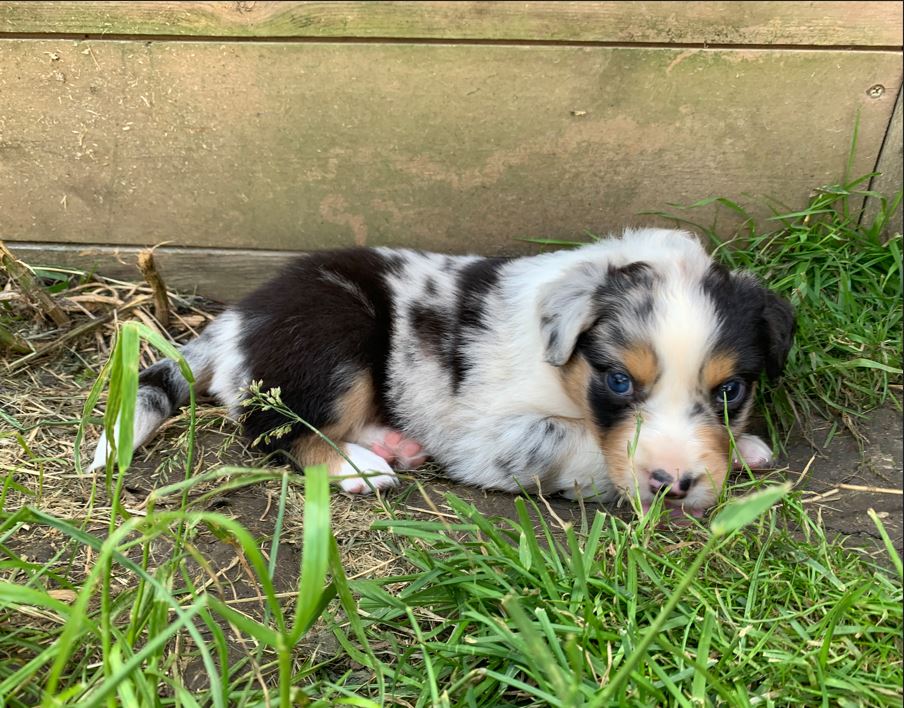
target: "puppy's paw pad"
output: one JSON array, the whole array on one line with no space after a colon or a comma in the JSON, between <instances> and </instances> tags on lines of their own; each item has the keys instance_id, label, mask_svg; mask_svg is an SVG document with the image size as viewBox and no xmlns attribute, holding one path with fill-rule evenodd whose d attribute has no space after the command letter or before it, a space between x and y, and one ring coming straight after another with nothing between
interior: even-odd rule
<instances>
[{"instance_id":1,"label":"puppy's paw pad","mask_svg":"<svg viewBox=\"0 0 904 708\"><path fill-rule=\"evenodd\" d=\"M344 492L351 494L367 494L373 491L387 489L397 485L399 480L385 459L371 451L353 443L346 443L345 452L352 464L345 460L336 473L336 477L341 477L340 485Z\"/></svg>"},{"instance_id":2,"label":"puppy's paw pad","mask_svg":"<svg viewBox=\"0 0 904 708\"><path fill-rule=\"evenodd\" d=\"M751 469L762 469L770 467L773 462L773 457L771 448L762 440L759 437L751 435L741 435L736 441L735 459L733 461L736 470L742 468L741 457Z\"/></svg>"},{"instance_id":3,"label":"puppy's paw pad","mask_svg":"<svg viewBox=\"0 0 904 708\"><path fill-rule=\"evenodd\" d=\"M399 431L384 427L371 427L365 431L365 435L362 444L375 454L396 467L406 469L413 469L424 463L428 456L419 442L405 436Z\"/></svg>"}]
</instances>

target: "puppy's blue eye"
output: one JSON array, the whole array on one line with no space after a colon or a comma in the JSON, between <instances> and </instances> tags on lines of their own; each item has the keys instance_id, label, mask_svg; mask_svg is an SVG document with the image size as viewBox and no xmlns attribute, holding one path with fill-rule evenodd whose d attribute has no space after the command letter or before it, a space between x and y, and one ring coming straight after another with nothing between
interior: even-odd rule
<instances>
[{"instance_id":1,"label":"puppy's blue eye","mask_svg":"<svg viewBox=\"0 0 904 708\"><path fill-rule=\"evenodd\" d=\"M615 394L621 396L626 396L631 394L633 390L633 383L630 376L622 372L609 372L606 377L606 384L610 391Z\"/></svg>"},{"instance_id":2,"label":"puppy's blue eye","mask_svg":"<svg viewBox=\"0 0 904 708\"><path fill-rule=\"evenodd\" d=\"M730 406L737 404L742 401L746 393L747 388L745 382L741 379L734 378L725 382L718 387L715 392L715 397L717 404L722 405L724 401Z\"/></svg>"}]
</instances>

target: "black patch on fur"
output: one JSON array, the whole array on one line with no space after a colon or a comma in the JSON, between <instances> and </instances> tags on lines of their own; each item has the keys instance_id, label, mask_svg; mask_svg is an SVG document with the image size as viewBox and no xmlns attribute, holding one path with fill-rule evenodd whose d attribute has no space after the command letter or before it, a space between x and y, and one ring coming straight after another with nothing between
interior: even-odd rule
<instances>
[{"instance_id":1,"label":"black patch on fur","mask_svg":"<svg viewBox=\"0 0 904 708\"><path fill-rule=\"evenodd\" d=\"M498 257L482 259L468 264L462 268L458 274L457 283L459 295L459 305L458 318L460 327L477 327L486 328L483 319L486 303L486 295L498 284L500 268L511 259Z\"/></svg>"},{"instance_id":2,"label":"black patch on fur","mask_svg":"<svg viewBox=\"0 0 904 708\"><path fill-rule=\"evenodd\" d=\"M424 292L428 297L432 297L436 296L437 292L437 287L436 282L434 278L428 278L425 283L424 288Z\"/></svg>"},{"instance_id":3,"label":"black patch on fur","mask_svg":"<svg viewBox=\"0 0 904 708\"><path fill-rule=\"evenodd\" d=\"M752 278L733 275L721 264L712 264L703 282L703 288L715 306L719 321L719 332L713 351L733 355L737 360L737 375L746 382L749 397L757 380L764 371L769 378L775 378L781 373L793 340L795 325L793 309L790 304L773 294ZM713 410L721 421L724 416L724 402L713 397ZM736 418L745 408L743 401L729 409L729 420Z\"/></svg>"},{"instance_id":4,"label":"black patch on fur","mask_svg":"<svg viewBox=\"0 0 904 708\"><path fill-rule=\"evenodd\" d=\"M626 349L632 345L623 328L622 322L629 320L633 322L649 319L655 310L655 299L652 292L657 277L652 267L644 261L638 261L619 268L609 266L606 281L597 287L593 296L596 318L594 324L579 336L575 350L583 354L591 364L600 369L618 363L606 360L607 351L616 348Z\"/></svg>"},{"instance_id":5,"label":"black patch on fur","mask_svg":"<svg viewBox=\"0 0 904 708\"><path fill-rule=\"evenodd\" d=\"M386 274L387 273L398 273L406 265L408 261L406 256L400 253L383 252L378 254L373 251L368 251L383 259ZM341 249L332 253L342 253ZM358 249L356 250L367 251L367 249Z\"/></svg>"},{"instance_id":6,"label":"black patch on fur","mask_svg":"<svg viewBox=\"0 0 904 708\"><path fill-rule=\"evenodd\" d=\"M453 393L457 393L468 371L473 365L473 361L469 360L465 351L474 329L487 329L484 317L488 294L496 287L499 279L499 270L511 259L502 257L481 259L465 265L457 275L458 300L449 360Z\"/></svg>"},{"instance_id":7,"label":"black patch on fur","mask_svg":"<svg viewBox=\"0 0 904 708\"><path fill-rule=\"evenodd\" d=\"M510 477L516 479L520 478L522 470L516 461L502 456L499 456L494 459L494 465L504 473L506 477Z\"/></svg>"},{"instance_id":8,"label":"black patch on fur","mask_svg":"<svg viewBox=\"0 0 904 708\"><path fill-rule=\"evenodd\" d=\"M188 402L189 387L177 365L174 361L167 359L158 362L140 372L138 379L139 386L143 391L143 402L147 407L156 411L166 417L174 415L180 407Z\"/></svg>"},{"instance_id":9,"label":"black patch on fur","mask_svg":"<svg viewBox=\"0 0 904 708\"><path fill-rule=\"evenodd\" d=\"M517 480L526 490L531 491L537 489L537 480L542 481L555 472L561 446L567 435L567 428L552 418L535 419L531 416L525 418L524 422L513 422L513 427L521 426L522 438L516 441L509 441L509 449L499 452L492 463L506 476Z\"/></svg>"},{"instance_id":10,"label":"black patch on fur","mask_svg":"<svg viewBox=\"0 0 904 708\"><path fill-rule=\"evenodd\" d=\"M655 273L649 263L638 261L619 268L609 266L606 280L598 286L594 294L594 301L602 320L613 320L625 314L628 307L632 305L632 315L643 314L647 307L651 313L654 302L651 294L641 297L638 309L633 308L633 303L637 301L636 290L651 290L655 281Z\"/></svg>"},{"instance_id":11,"label":"black patch on fur","mask_svg":"<svg viewBox=\"0 0 904 708\"><path fill-rule=\"evenodd\" d=\"M618 287L624 289L631 287L642 286L650 287L653 282L654 271L650 264L644 261L636 261L620 267L610 266L608 270L607 284L613 287Z\"/></svg>"},{"instance_id":12,"label":"black patch on fur","mask_svg":"<svg viewBox=\"0 0 904 708\"><path fill-rule=\"evenodd\" d=\"M432 307L421 304L412 305L407 314L410 325L424 352L438 359L444 369L449 372L452 393L457 393L471 364L466 355L466 348L475 329L487 329L483 319L487 295L497 285L499 268L510 259L502 258L488 258L478 260L461 267L456 275L456 304L451 308ZM429 282L435 284L431 278Z\"/></svg>"},{"instance_id":13,"label":"black patch on fur","mask_svg":"<svg viewBox=\"0 0 904 708\"><path fill-rule=\"evenodd\" d=\"M567 430L554 420L550 418L545 418L543 421L543 434L545 439L551 440L554 447L558 447L564 440L567 434Z\"/></svg>"},{"instance_id":14,"label":"black patch on fur","mask_svg":"<svg viewBox=\"0 0 904 708\"><path fill-rule=\"evenodd\" d=\"M452 324L448 313L436 308L429 307L422 305L411 305L408 314L409 324L425 353L439 359L447 369L452 367L451 352L451 332Z\"/></svg>"},{"instance_id":15,"label":"black patch on fur","mask_svg":"<svg viewBox=\"0 0 904 708\"><path fill-rule=\"evenodd\" d=\"M654 297L650 294L643 297L639 303L634 307L634 314L637 319L641 321L649 320L653 313L655 304Z\"/></svg>"},{"instance_id":16,"label":"black patch on fur","mask_svg":"<svg viewBox=\"0 0 904 708\"><path fill-rule=\"evenodd\" d=\"M738 357L739 374L750 383L758 378L762 370L771 378L776 378L781 372L792 344L795 327L794 311L791 305L768 290L751 278L734 276L723 266L713 263L703 282L703 288L714 304L720 321L719 334L714 350L730 352Z\"/></svg>"},{"instance_id":17,"label":"black patch on fur","mask_svg":"<svg viewBox=\"0 0 904 708\"><path fill-rule=\"evenodd\" d=\"M395 255L385 256L371 249L354 248L313 253L292 260L278 276L243 299L236 308L241 314L245 325L241 345L252 380L263 380L262 391L279 386L283 402L300 417L318 429L336 422L335 402L361 372L369 372L373 381L378 409L391 424L391 412L386 404L387 365L392 327L392 301L385 277L398 269L403 261ZM250 409L244 418L245 432L253 439L289 422L279 412ZM312 434L305 425L293 424L290 434L260 445L266 451L290 448L299 436ZM327 270L336 277L354 284L354 290L318 276L322 270Z\"/></svg>"}]
</instances>

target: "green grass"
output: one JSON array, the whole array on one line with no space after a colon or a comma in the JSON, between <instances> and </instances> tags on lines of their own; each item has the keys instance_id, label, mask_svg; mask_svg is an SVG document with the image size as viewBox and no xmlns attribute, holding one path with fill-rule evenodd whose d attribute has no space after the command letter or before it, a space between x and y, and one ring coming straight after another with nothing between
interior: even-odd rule
<instances>
[{"instance_id":1,"label":"green grass","mask_svg":"<svg viewBox=\"0 0 904 708\"><path fill-rule=\"evenodd\" d=\"M361 606L372 618L367 631L403 658L395 669L400 693L413 702L446 693L449 705L739 705L781 703L840 705L847 699L875 706L900 701L900 583L829 543L793 497L764 515L748 533L730 533L719 515L712 525L719 533L697 529L679 544L647 528L596 515L589 527L555 534L542 520L536 533L525 503L519 502L519 520L492 523L470 506L452 498L456 521L429 526L421 522L387 521L379 524L415 541L405 546L416 569L411 575L363 585ZM807 543L795 540L788 528L801 523L808 532ZM421 613L415 646L406 641ZM742 512L738 503L724 507L722 516ZM389 594L380 586L403 586Z\"/></svg>"},{"instance_id":2,"label":"green grass","mask_svg":"<svg viewBox=\"0 0 904 708\"><path fill-rule=\"evenodd\" d=\"M195 421L192 402L183 478L155 491L143 512L130 511L124 498L131 452L125 435L115 453L120 466L95 481L85 514L103 502L112 509L104 528L47 513L36 504L8 510L8 498L33 494L13 470L0 478L0 706L260 706L265 705L618 706L874 706L902 704L902 565L877 515L871 516L887 552L880 560L842 547L808 511L799 492L749 474L733 484L706 526L697 522L676 532L656 523L659 509L629 523L605 514L588 515L576 526L553 524L538 500L517 500L517 519L487 518L466 502L449 495L451 514L424 520L387 507L376 509L373 530L406 562L406 572L386 577L347 578L330 525L328 487L323 470L308 470L303 477L279 470L216 468L198 474L193 457ZM719 250L725 260L757 271L798 306L801 330L783 387L770 392L782 416L857 412L881 401L900 378L900 236L883 245L877 225L858 226L849 206L857 196L856 184L819 193L804 214L777 217L774 231L748 231L744 249ZM88 398L78 438L104 386L108 387L108 425L119 411L132 415L141 338L173 357L173 348L144 327L124 324L113 354ZM208 508L219 493L266 482L277 485L275 523L268 538L256 538L236 520ZM284 533L290 488L305 491L303 546L295 594L277 593L276 558L287 549ZM228 548L259 597L247 604L233 601L210 549ZM54 556L36 561L29 553L32 540L54 538ZM35 457L20 429L3 434Z\"/></svg>"},{"instance_id":3,"label":"green grass","mask_svg":"<svg viewBox=\"0 0 904 708\"><path fill-rule=\"evenodd\" d=\"M902 673L901 560L889 546L893 573L832 542L788 488L751 480L731 490L742 499L722 506L708 529L697 525L676 535L658 531L653 517L628 523L599 513L577 527L554 528L534 502L517 500L518 519L487 519L472 506L449 495L454 518L435 522L390 516L375 521L375 530L389 532L411 568L405 575L351 581L345 578L329 528L325 477L312 470L305 476L305 546L296 605L284 606L276 595L261 544L232 519L186 506L121 519L106 540L39 511L26 509L8 516L0 529L4 572L15 571L18 582L0 582L0 655L0 694L9 706L54 705L262 705L265 684L272 705L314 704L495 706L500 705L900 705ZM211 532L236 546L259 584L265 608L254 616L229 603L218 586L200 587L186 566L204 564L193 544L202 532ZM48 565L30 564L7 548L24 526L50 529L97 553L89 577L69 579ZM333 633L340 648L336 655L317 658L293 649L319 616L323 632ZM262 472L224 469L207 476L229 475L231 485L260 483ZM155 504L178 498L199 479L157 490ZM161 538L173 544L168 560L156 566L147 561ZM196 665L192 690L174 678L184 663ZM54 597L59 587L73 591L76 600L67 604ZM275 558L273 538L262 545Z\"/></svg>"}]
</instances>

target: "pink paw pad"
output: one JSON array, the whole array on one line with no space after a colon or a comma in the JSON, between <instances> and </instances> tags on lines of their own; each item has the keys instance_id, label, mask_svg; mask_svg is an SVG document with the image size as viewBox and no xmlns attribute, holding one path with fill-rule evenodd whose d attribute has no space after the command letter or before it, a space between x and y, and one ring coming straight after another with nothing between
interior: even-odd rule
<instances>
[{"instance_id":1,"label":"pink paw pad","mask_svg":"<svg viewBox=\"0 0 904 708\"><path fill-rule=\"evenodd\" d=\"M382 438L371 443L370 450L391 464L395 463L397 467L412 469L421 465L428 457L424 452L422 445L413 439L407 438L397 430L386 429L386 433Z\"/></svg>"}]
</instances>

